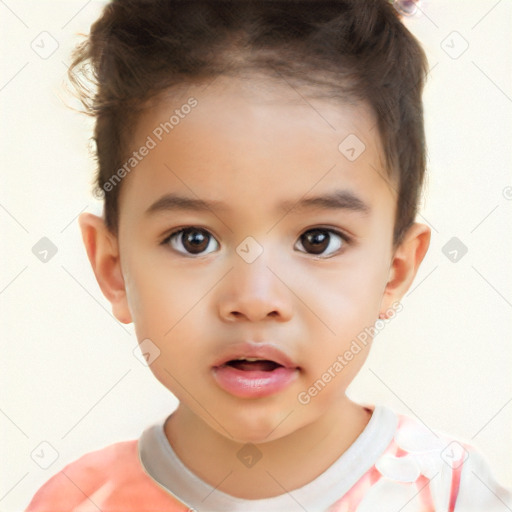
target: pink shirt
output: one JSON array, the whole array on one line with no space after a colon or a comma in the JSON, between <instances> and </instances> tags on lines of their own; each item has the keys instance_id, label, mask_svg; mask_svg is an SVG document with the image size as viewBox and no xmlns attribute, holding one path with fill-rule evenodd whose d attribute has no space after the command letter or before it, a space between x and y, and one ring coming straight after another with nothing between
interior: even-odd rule
<instances>
[{"instance_id":1,"label":"pink shirt","mask_svg":"<svg viewBox=\"0 0 512 512\"><path fill-rule=\"evenodd\" d=\"M418 421L396 413L382 406L375 406L370 422L353 444L323 473L310 483L277 497L258 500L243 500L213 489L183 465L166 439L162 421L146 429L138 440L119 442L85 455L65 467L42 486L33 498L26 512L98 512L189 512L195 510L199 512L278 512L306 511L311 512L428 512L510 512L512 508L512 494L496 482L482 456L471 446L430 430Z\"/></svg>"}]
</instances>

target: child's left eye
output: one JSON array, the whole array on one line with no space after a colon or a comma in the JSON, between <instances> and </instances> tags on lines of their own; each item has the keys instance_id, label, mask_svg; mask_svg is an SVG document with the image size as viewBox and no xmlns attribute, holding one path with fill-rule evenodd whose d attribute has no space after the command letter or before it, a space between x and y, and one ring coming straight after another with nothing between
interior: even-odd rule
<instances>
[{"instance_id":1,"label":"child's left eye","mask_svg":"<svg viewBox=\"0 0 512 512\"><path fill-rule=\"evenodd\" d=\"M182 254L189 255L199 255L208 254L218 248L219 244L215 238L205 229L197 227L186 227L175 231L170 234L162 241L161 245L170 245L173 249ZM330 257L351 241L348 236L336 230L325 228L313 228L302 234L295 247L299 244L310 254L318 255L322 254L322 257ZM212 245L211 242L218 247L205 253L204 251ZM328 248L332 248L327 256L323 255Z\"/></svg>"},{"instance_id":2,"label":"child's left eye","mask_svg":"<svg viewBox=\"0 0 512 512\"><path fill-rule=\"evenodd\" d=\"M332 229L322 228L315 228L307 231L299 238L298 242L311 254L319 255L325 253L323 252L331 246L331 251L327 256L323 255L322 257L330 257L341 249L350 242L349 237L340 232ZM332 234L339 239L337 240L332 238Z\"/></svg>"}]
</instances>

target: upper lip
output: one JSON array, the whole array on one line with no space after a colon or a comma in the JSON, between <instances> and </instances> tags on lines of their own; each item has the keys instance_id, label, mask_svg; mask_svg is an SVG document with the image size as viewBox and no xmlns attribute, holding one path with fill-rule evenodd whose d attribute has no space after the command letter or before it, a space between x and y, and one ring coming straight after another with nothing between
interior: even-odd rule
<instances>
[{"instance_id":1,"label":"upper lip","mask_svg":"<svg viewBox=\"0 0 512 512\"><path fill-rule=\"evenodd\" d=\"M246 342L228 346L222 353L216 361L213 366L218 367L232 360L235 360L239 358L255 358L272 361L281 365L287 368L298 368L298 366L282 351L273 345L268 343L257 343Z\"/></svg>"}]
</instances>

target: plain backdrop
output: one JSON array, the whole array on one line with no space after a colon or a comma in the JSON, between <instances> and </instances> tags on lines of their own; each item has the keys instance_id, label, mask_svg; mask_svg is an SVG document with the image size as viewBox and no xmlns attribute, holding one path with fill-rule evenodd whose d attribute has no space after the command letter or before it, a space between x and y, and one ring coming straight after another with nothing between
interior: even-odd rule
<instances>
[{"instance_id":1,"label":"plain backdrop","mask_svg":"<svg viewBox=\"0 0 512 512\"><path fill-rule=\"evenodd\" d=\"M99 15L103 1L0 1L1 187L0 191L1 253L0 278L1 337L0 428L1 433L0 512L23 510L38 487L65 465L85 453L117 441L137 438L145 427L166 417L177 405L174 398L135 356L136 339L132 327L117 323L94 278L82 244L76 217L83 211L99 212L101 205L90 193L94 166L89 150L92 122L64 106L66 96L63 83L71 49ZM403 300L404 310L377 336L371 356L350 389L350 396L365 403L381 403L419 419L430 427L473 444L484 453L500 483L512 486L512 343L512 272L510 262L512 251L512 58L512 2L491 0L431 0L422 4L423 13L403 21L426 49L431 70L424 96L429 176L419 220L432 226L432 244L412 288ZM39 243L50 249L46 263L38 259Z\"/></svg>"}]
</instances>

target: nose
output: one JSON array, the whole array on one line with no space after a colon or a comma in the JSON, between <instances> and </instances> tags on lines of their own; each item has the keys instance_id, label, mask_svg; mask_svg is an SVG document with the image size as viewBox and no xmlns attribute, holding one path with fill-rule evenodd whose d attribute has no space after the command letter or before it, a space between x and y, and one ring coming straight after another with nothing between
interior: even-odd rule
<instances>
[{"instance_id":1,"label":"nose","mask_svg":"<svg viewBox=\"0 0 512 512\"><path fill-rule=\"evenodd\" d=\"M228 322L241 321L247 321L256 322L271 319L282 322L290 320L292 313L292 300L293 294L288 287L285 276L280 276L278 271L272 269L265 259L261 256L251 263L247 263L240 258L235 264L232 270L226 276L222 285L219 289L220 295L218 302L218 308L221 319Z\"/></svg>"}]
</instances>

